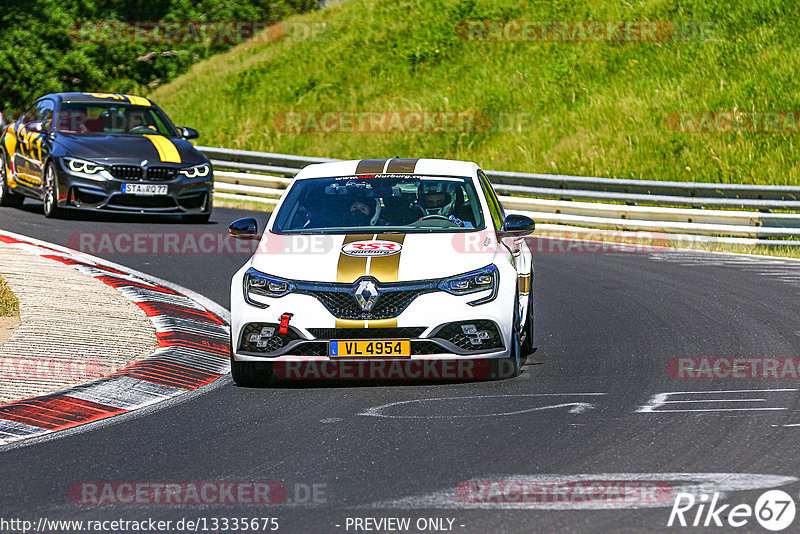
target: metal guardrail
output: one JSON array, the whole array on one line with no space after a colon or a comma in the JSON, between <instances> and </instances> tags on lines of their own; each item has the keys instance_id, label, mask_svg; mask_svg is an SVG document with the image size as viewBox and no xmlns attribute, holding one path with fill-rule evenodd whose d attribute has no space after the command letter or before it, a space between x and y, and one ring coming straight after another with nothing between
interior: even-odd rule
<instances>
[{"instance_id":1,"label":"metal guardrail","mask_svg":"<svg viewBox=\"0 0 800 534\"><path fill-rule=\"evenodd\" d=\"M505 207L512 212L525 213L539 222L584 227L666 232L700 235L735 236L753 238L800 237L800 213L774 213L775 210L800 212L800 187L653 181L583 177L499 171L485 171ZM273 205L299 170L310 164L337 161L333 159L197 146L210 159L215 168L216 196L222 198L241 199Z\"/></svg>"}]
</instances>

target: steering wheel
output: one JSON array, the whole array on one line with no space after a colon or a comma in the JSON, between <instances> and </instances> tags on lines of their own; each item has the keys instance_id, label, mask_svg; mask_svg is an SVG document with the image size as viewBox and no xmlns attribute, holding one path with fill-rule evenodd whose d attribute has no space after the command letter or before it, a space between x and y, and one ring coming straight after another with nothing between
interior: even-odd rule
<instances>
[{"instance_id":1,"label":"steering wheel","mask_svg":"<svg viewBox=\"0 0 800 534\"><path fill-rule=\"evenodd\" d=\"M432 214L424 216L418 220L422 221L434 219L438 219L445 220L452 223L454 222L451 220L446 216L435 214Z\"/></svg>"},{"instance_id":2,"label":"steering wheel","mask_svg":"<svg viewBox=\"0 0 800 534\"><path fill-rule=\"evenodd\" d=\"M148 126L137 126L135 127L130 129L128 133L143 133L154 132L154 130Z\"/></svg>"}]
</instances>

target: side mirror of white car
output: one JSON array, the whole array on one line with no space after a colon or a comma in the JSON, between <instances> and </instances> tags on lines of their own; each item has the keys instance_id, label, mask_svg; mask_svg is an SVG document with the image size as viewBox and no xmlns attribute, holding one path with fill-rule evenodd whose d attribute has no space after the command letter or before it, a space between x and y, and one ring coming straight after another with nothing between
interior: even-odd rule
<instances>
[{"instance_id":1,"label":"side mirror of white car","mask_svg":"<svg viewBox=\"0 0 800 534\"><path fill-rule=\"evenodd\" d=\"M535 222L530 218L526 216L515 214L509 214L505 219L500 233L502 237L521 237L532 234L535 229Z\"/></svg>"},{"instance_id":2,"label":"side mirror of white car","mask_svg":"<svg viewBox=\"0 0 800 534\"><path fill-rule=\"evenodd\" d=\"M260 239L261 235L258 234L258 229L256 220L253 218L244 218L233 221L229 226L229 233L233 238L240 239L248 239L252 240L256 239Z\"/></svg>"}]
</instances>

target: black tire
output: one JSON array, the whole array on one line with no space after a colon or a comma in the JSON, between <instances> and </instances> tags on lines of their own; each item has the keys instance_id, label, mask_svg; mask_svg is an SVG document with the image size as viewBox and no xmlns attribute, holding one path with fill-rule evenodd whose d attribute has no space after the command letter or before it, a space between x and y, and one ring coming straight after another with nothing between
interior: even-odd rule
<instances>
[{"instance_id":1,"label":"black tire","mask_svg":"<svg viewBox=\"0 0 800 534\"><path fill-rule=\"evenodd\" d=\"M58 196L58 184L56 168L54 162L50 161L45 167L45 171L43 181L43 209L44 213L47 218L58 218L62 215L63 210L57 206Z\"/></svg>"},{"instance_id":2,"label":"black tire","mask_svg":"<svg viewBox=\"0 0 800 534\"><path fill-rule=\"evenodd\" d=\"M497 367L495 371L495 378L500 379L513 378L519 376L521 372L522 362L522 347L520 341L518 313L518 306L515 302L512 336L511 341L511 352L508 358L497 360Z\"/></svg>"},{"instance_id":3,"label":"black tire","mask_svg":"<svg viewBox=\"0 0 800 534\"><path fill-rule=\"evenodd\" d=\"M251 387L265 385L272 378L272 363L250 362L246 362L236 361L231 354L231 374L234 381L238 386Z\"/></svg>"},{"instance_id":4,"label":"black tire","mask_svg":"<svg viewBox=\"0 0 800 534\"><path fill-rule=\"evenodd\" d=\"M6 156L4 151L0 149L0 206L5 207L20 207L24 201L24 196L13 193L10 189L7 184Z\"/></svg>"},{"instance_id":5,"label":"black tire","mask_svg":"<svg viewBox=\"0 0 800 534\"><path fill-rule=\"evenodd\" d=\"M198 214L181 215L181 222L191 224L204 224L208 223L211 215L211 212L208 213Z\"/></svg>"},{"instance_id":6,"label":"black tire","mask_svg":"<svg viewBox=\"0 0 800 534\"><path fill-rule=\"evenodd\" d=\"M532 286L528 298L528 312L525 324L523 327L524 337L522 348L522 353L523 359L527 359L527 356L531 354L534 348L533 344L535 323Z\"/></svg>"}]
</instances>

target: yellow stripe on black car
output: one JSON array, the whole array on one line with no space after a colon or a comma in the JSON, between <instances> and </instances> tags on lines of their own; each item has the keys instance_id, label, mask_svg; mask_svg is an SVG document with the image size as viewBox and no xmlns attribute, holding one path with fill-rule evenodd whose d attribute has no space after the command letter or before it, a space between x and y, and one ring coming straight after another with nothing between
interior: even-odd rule
<instances>
[{"instance_id":1,"label":"yellow stripe on black car","mask_svg":"<svg viewBox=\"0 0 800 534\"><path fill-rule=\"evenodd\" d=\"M150 101L143 97L128 95L121 94L99 93L83 93L89 96L100 99L104 99L125 100L132 104L146 107L150 107L151 105Z\"/></svg>"},{"instance_id":2,"label":"yellow stripe on black car","mask_svg":"<svg viewBox=\"0 0 800 534\"><path fill-rule=\"evenodd\" d=\"M137 96L124 95L132 104L147 107L151 105L149 100L145 98Z\"/></svg>"},{"instance_id":3,"label":"yellow stripe on black car","mask_svg":"<svg viewBox=\"0 0 800 534\"><path fill-rule=\"evenodd\" d=\"M152 142L156 149L162 162L181 163L181 157L174 143L164 136L158 135L143 135Z\"/></svg>"}]
</instances>

